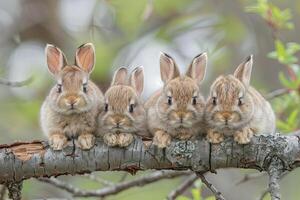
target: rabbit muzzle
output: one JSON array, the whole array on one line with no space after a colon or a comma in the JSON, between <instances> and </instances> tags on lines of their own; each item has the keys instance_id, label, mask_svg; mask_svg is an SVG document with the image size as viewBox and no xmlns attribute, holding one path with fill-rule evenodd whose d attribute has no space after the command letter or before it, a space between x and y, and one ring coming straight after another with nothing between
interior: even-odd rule
<instances>
[{"instance_id":1,"label":"rabbit muzzle","mask_svg":"<svg viewBox=\"0 0 300 200\"><path fill-rule=\"evenodd\" d=\"M80 96L76 95L68 95L62 98L62 100L63 108L64 106L66 110L74 111L79 110L84 107L85 107L85 102Z\"/></svg>"},{"instance_id":2,"label":"rabbit muzzle","mask_svg":"<svg viewBox=\"0 0 300 200\"><path fill-rule=\"evenodd\" d=\"M124 115L120 114L113 114L115 115L108 116L106 120L105 119L106 126L107 124L110 128L112 130L117 132L118 131L124 131L131 128L131 123L129 119Z\"/></svg>"},{"instance_id":3,"label":"rabbit muzzle","mask_svg":"<svg viewBox=\"0 0 300 200\"><path fill-rule=\"evenodd\" d=\"M240 115L236 112L228 111L223 111L215 113L214 118L213 116L214 121L218 122L222 124L224 128L229 128L232 124L233 123L239 122L241 119Z\"/></svg>"},{"instance_id":4,"label":"rabbit muzzle","mask_svg":"<svg viewBox=\"0 0 300 200\"><path fill-rule=\"evenodd\" d=\"M170 117L170 121L172 125L176 128L188 128L192 127L193 123L192 124L193 119L192 121L193 114L191 112L183 110L178 110L180 111L175 111L171 112Z\"/></svg>"}]
</instances>

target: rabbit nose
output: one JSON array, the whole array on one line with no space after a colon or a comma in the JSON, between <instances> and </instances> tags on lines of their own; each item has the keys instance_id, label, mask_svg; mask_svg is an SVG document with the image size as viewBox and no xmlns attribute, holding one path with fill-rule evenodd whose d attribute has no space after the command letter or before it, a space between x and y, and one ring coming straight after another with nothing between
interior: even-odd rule
<instances>
[{"instance_id":1,"label":"rabbit nose","mask_svg":"<svg viewBox=\"0 0 300 200\"><path fill-rule=\"evenodd\" d=\"M74 104L75 106L77 102L78 103L79 100L76 96L71 96L67 97L66 101L67 105L71 105L73 108Z\"/></svg>"},{"instance_id":2,"label":"rabbit nose","mask_svg":"<svg viewBox=\"0 0 300 200\"><path fill-rule=\"evenodd\" d=\"M221 114L223 118L226 122L231 120L232 119L232 115L231 112L222 112L222 114Z\"/></svg>"},{"instance_id":3,"label":"rabbit nose","mask_svg":"<svg viewBox=\"0 0 300 200\"><path fill-rule=\"evenodd\" d=\"M181 111L177 112L177 116L181 119L180 120L182 124L184 117L185 119L186 113L184 111Z\"/></svg>"},{"instance_id":4,"label":"rabbit nose","mask_svg":"<svg viewBox=\"0 0 300 200\"><path fill-rule=\"evenodd\" d=\"M118 126L122 125L124 121L124 117L120 116L115 116L114 118L114 122L116 125L117 126Z\"/></svg>"}]
</instances>

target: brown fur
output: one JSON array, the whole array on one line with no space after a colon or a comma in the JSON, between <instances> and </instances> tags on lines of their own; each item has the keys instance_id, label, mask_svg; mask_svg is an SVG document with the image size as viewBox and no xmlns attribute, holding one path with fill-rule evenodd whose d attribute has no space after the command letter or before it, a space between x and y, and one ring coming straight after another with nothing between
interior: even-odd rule
<instances>
[{"instance_id":1,"label":"brown fur","mask_svg":"<svg viewBox=\"0 0 300 200\"><path fill-rule=\"evenodd\" d=\"M107 105L107 111L102 111L98 119L99 123L98 133L104 140L104 142L110 146L118 146L125 147L132 143L133 139L133 135L139 134L141 136L148 136L145 128L146 126L146 113L144 109L143 104L141 100L139 91L143 85L143 70L140 68L138 68L133 71L129 80L134 81L128 84L128 79L126 78L127 72L126 68L120 68L115 74L110 88L106 91L105 96L105 102ZM130 112L130 105L133 104L133 112Z\"/></svg>"},{"instance_id":2,"label":"brown fur","mask_svg":"<svg viewBox=\"0 0 300 200\"><path fill-rule=\"evenodd\" d=\"M103 100L103 94L93 82L88 80L89 72L75 65L57 66L54 65L59 63L63 64L67 61L61 62L55 61L55 59L65 56L59 55L52 55L51 52L58 52L62 53L58 48L48 44L47 49L48 66L51 73L55 76L57 83L58 84L51 89L50 93L44 102L41 109L41 124L43 131L49 138L50 145L56 150L61 150L66 144L68 139L74 138L78 138L76 142L79 147L83 149L90 149L94 144L94 136L97 126L96 119L102 108L101 108ZM87 44L82 47L87 48L92 44ZM86 87L86 94L83 88L85 83ZM85 64L95 65L93 63L86 63ZM51 70L49 65L51 65Z\"/></svg>"},{"instance_id":3,"label":"brown fur","mask_svg":"<svg viewBox=\"0 0 300 200\"><path fill-rule=\"evenodd\" d=\"M262 96L259 92L249 85L251 74L252 62L252 58L250 59L240 65L237 69L234 75L221 76L217 78L211 87L210 95L207 100L206 106L205 117L208 126L207 137L210 142L214 143L218 143L224 140L223 135L228 136L234 136L235 141L241 144L249 143L251 138L255 134L267 134L275 132L275 116L270 105ZM214 98L216 102L214 106ZM240 98L241 103L238 102Z\"/></svg>"},{"instance_id":4,"label":"brown fur","mask_svg":"<svg viewBox=\"0 0 300 200\"><path fill-rule=\"evenodd\" d=\"M169 56L162 54L160 62L161 64L161 76L164 83L164 88L156 92L149 98L145 104L145 108L147 109L148 127L154 138L153 139L154 144L161 148L168 146L172 138L186 140L194 138L200 131L203 126L203 115L205 107L205 102L200 90L200 83L203 79L206 65L206 54L195 58L190 66L186 75L180 76L175 61ZM168 98L172 98L172 104L168 105ZM193 105L193 100L194 96L196 101L196 105Z\"/></svg>"}]
</instances>

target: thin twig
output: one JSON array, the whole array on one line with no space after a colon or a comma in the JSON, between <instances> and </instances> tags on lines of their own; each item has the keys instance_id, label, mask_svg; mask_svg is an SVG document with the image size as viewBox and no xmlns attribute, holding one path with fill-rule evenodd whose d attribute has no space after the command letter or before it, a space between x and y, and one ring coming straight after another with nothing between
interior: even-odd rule
<instances>
[{"instance_id":1,"label":"thin twig","mask_svg":"<svg viewBox=\"0 0 300 200\"><path fill-rule=\"evenodd\" d=\"M170 192L167 198L169 200L175 200L176 198L177 197L187 190L198 178L198 176L194 174L191 175L187 178L186 179L183 183L179 185L176 189Z\"/></svg>"},{"instance_id":2,"label":"thin twig","mask_svg":"<svg viewBox=\"0 0 300 200\"><path fill-rule=\"evenodd\" d=\"M5 185L4 184L1 188L0 193L0 200L4 200L5 198L6 191L7 189Z\"/></svg>"},{"instance_id":3,"label":"thin twig","mask_svg":"<svg viewBox=\"0 0 300 200\"><path fill-rule=\"evenodd\" d=\"M271 100L278 97L289 93L290 91L291 90L287 88L283 88L281 89L277 89L265 95L265 97L267 100Z\"/></svg>"},{"instance_id":4,"label":"thin twig","mask_svg":"<svg viewBox=\"0 0 300 200\"><path fill-rule=\"evenodd\" d=\"M70 193L75 197L104 197L115 194L134 187L140 187L157 181L163 179L169 179L174 178L179 176L191 174L193 172L187 171L158 171L149 175L141 177L131 181L128 181L116 184L113 186L106 187L98 190L93 190L89 191L80 189L73 186L67 183L52 177L53 178L40 178L37 180L48 183L56 187L64 190Z\"/></svg>"},{"instance_id":5,"label":"thin twig","mask_svg":"<svg viewBox=\"0 0 300 200\"><path fill-rule=\"evenodd\" d=\"M122 176L120 180L118 181L121 182L125 181L126 177L127 179L128 173L129 172L125 172Z\"/></svg>"},{"instance_id":6,"label":"thin twig","mask_svg":"<svg viewBox=\"0 0 300 200\"><path fill-rule=\"evenodd\" d=\"M269 188L265 188L267 189L263 190L259 198L259 200L263 200L265 197L269 192L270 191ZM283 173L282 174L280 178L280 180L284 178L288 173L289 175L289 172L287 171Z\"/></svg>"},{"instance_id":7,"label":"thin twig","mask_svg":"<svg viewBox=\"0 0 300 200\"><path fill-rule=\"evenodd\" d=\"M85 174L84 176L90 179L91 180L95 181L102 184L106 186L111 186L115 185L114 183L98 177L92 174Z\"/></svg>"},{"instance_id":8,"label":"thin twig","mask_svg":"<svg viewBox=\"0 0 300 200\"><path fill-rule=\"evenodd\" d=\"M242 179L238 182L235 184L238 185L244 183L250 180L262 177L266 175L266 173L264 172L260 172L256 173L247 174L242 178L244 179Z\"/></svg>"},{"instance_id":9,"label":"thin twig","mask_svg":"<svg viewBox=\"0 0 300 200\"><path fill-rule=\"evenodd\" d=\"M207 180L203 174L204 173L196 173L196 174L201 180L211 191L213 193L217 200L225 200L225 196L224 198L222 194L220 191L218 191L216 187Z\"/></svg>"},{"instance_id":10,"label":"thin twig","mask_svg":"<svg viewBox=\"0 0 300 200\"><path fill-rule=\"evenodd\" d=\"M23 81L21 81L15 82L3 79L0 79L0 84L12 87L21 87L29 84L33 81L33 77L31 77Z\"/></svg>"}]
</instances>

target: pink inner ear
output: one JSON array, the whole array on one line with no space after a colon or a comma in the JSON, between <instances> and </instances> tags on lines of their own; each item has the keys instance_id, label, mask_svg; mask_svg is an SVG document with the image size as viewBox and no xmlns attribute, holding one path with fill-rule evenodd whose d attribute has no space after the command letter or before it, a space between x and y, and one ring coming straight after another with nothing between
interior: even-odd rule
<instances>
[{"instance_id":1,"label":"pink inner ear","mask_svg":"<svg viewBox=\"0 0 300 200\"><path fill-rule=\"evenodd\" d=\"M47 50L47 61L48 67L51 73L55 74L59 73L59 72L63 66L63 56L62 52L57 49L58 48L52 47L48 47Z\"/></svg>"},{"instance_id":2,"label":"pink inner ear","mask_svg":"<svg viewBox=\"0 0 300 200\"><path fill-rule=\"evenodd\" d=\"M84 71L88 72L88 73L92 71L94 64L94 51L92 47L88 46L84 47L81 47L78 51L77 55L76 56L76 64L83 69L84 69Z\"/></svg>"},{"instance_id":3,"label":"pink inner ear","mask_svg":"<svg viewBox=\"0 0 300 200\"><path fill-rule=\"evenodd\" d=\"M120 68L115 72L111 85L125 85L127 81L127 69L123 67Z\"/></svg>"},{"instance_id":4,"label":"pink inner ear","mask_svg":"<svg viewBox=\"0 0 300 200\"><path fill-rule=\"evenodd\" d=\"M174 63L171 57L167 56L166 54L162 54L160 58L160 63L161 77L164 83L165 82L166 82L172 79L174 75L174 69L175 71Z\"/></svg>"},{"instance_id":5,"label":"pink inner ear","mask_svg":"<svg viewBox=\"0 0 300 200\"><path fill-rule=\"evenodd\" d=\"M143 91L144 83L144 77L143 70L141 69L137 69L137 70L133 72L131 79L131 84L135 89L139 95L141 95Z\"/></svg>"}]
</instances>

